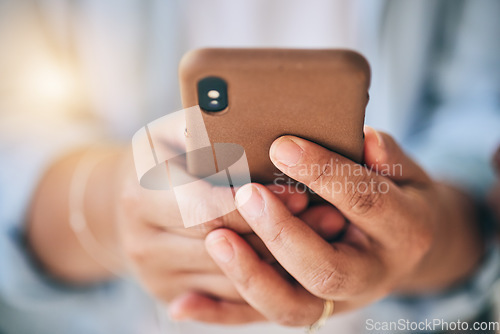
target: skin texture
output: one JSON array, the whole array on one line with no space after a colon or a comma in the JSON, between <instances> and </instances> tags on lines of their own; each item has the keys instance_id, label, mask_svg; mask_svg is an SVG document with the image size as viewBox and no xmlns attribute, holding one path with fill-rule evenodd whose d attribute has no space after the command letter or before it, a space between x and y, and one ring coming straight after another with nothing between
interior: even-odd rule
<instances>
[{"instance_id":1,"label":"skin texture","mask_svg":"<svg viewBox=\"0 0 500 334\"><path fill-rule=\"evenodd\" d=\"M388 194L349 192L333 193L328 186L339 180L325 172L327 163L354 165L350 160L304 140L293 137L278 138L270 152L273 163L286 174L307 185L327 201L319 206L309 206L305 195L273 186L247 185L238 190L238 211L197 227L185 229L180 221L175 199L171 193L144 189L138 184L130 151L122 149L91 150L85 154L100 161L89 177L85 197L84 211L89 229L102 246L113 252L120 260L119 274L133 274L153 296L168 303L170 314L178 320L191 319L212 323L237 324L259 321L271 321L290 326L309 325L317 320L322 310L322 297L336 300L336 312L357 308L395 291L414 293L444 288L459 282L473 270L483 251L472 201L454 188L433 181L409 158L402 152L391 137L366 128L365 161L367 166L382 173L383 165L402 164L402 174L375 175L363 167L361 175L351 175L341 181L387 184ZM80 150L57 161L45 174L34 196L28 220L28 239L35 255L50 274L72 284L90 284L115 277L97 251L89 252L81 245L68 224L68 189L73 172L83 154ZM209 206L228 205L219 200L220 189L207 184L204 198L181 198L177 200ZM168 141L174 151L182 145L182 130ZM291 148L300 145L299 163L289 166L296 156ZM301 168L320 165L310 173L300 173Z\"/></svg>"},{"instance_id":2,"label":"skin texture","mask_svg":"<svg viewBox=\"0 0 500 334\"><path fill-rule=\"evenodd\" d=\"M381 173L385 165L402 164L402 173L392 174L390 168L384 176L369 173L368 167L359 175L347 176L355 185L372 182L376 185L387 184L387 193L355 191L334 192L331 187L336 181L345 182L344 176L326 172L329 164L354 164L345 158L303 139L288 136L280 138L273 144L270 154L273 163L286 174L307 185L326 200L336 206L341 214L351 222L342 240L329 243L321 238L302 221L289 212L271 192L257 184L244 186L237 194L238 210L280 264L298 283L286 281L256 255L250 246L230 229L219 229L210 233L206 239L207 249L222 270L232 281L243 298L255 309L251 311L264 314L268 320L289 326L306 326L317 320L322 312L322 299L334 299L336 313L358 308L395 291L402 293L414 293L444 288L458 282L474 270L483 250L472 205L468 198L454 189L431 180L423 170L404 154L390 136L367 128L366 132L365 163ZM218 306L216 301L212 301L212 310L175 306L179 317L206 321ZM249 310L233 306L224 316L228 319ZM322 168L309 168L319 163ZM191 305L196 297L190 295ZM312 172L303 173L304 168Z\"/></svg>"}]
</instances>

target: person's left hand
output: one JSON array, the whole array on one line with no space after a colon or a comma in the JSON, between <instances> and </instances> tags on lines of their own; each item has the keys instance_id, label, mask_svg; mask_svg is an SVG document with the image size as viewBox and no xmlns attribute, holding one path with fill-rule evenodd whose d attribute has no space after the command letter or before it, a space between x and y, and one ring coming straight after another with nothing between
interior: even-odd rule
<instances>
[{"instance_id":1,"label":"person's left hand","mask_svg":"<svg viewBox=\"0 0 500 334\"><path fill-rule=\"evenodd\" d=\"M367 167L360 166L340 155L300 138L288 136L277 139L271 149L271 159L278 168L291 177L307 186L337 208L350 223L344 237L331 243L323 239L300 219L292 215L273 193L261 185L253 184L242 187L237 194L238 210L282 266L296 281L286 280L256 254L239 235L229 229L218 229L207 235L206 244L208 251L226 275L232 280L240 294L255 310L271 321L288 326L303 326L312 324L321 316L324 299L335 300L335 313L358 308L396 291L413 292L444 288L462 279L472 271L483 251L471 201L457 190L431 180L421 168L405 155L391 137L367 128L365 146L365 160ZM218 311L222 309L217 300L202 299L192 295L188 297L199 302L189 304L182 310L183 318L206 321L217 315L219 322L227 322L245 309L224 307L224 317Z\"/></svg>"}]
</instances>

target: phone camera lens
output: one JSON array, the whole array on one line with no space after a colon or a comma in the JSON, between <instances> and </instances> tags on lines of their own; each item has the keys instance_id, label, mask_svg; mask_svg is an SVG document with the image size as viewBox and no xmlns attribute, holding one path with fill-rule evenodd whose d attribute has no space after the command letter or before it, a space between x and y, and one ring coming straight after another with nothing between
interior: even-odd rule
<instances>
[{"instance_id":1,"label":"phone camera lens","mask_svg":"<svg viewBox=\"0 0 500 334\"><path fill-rule=\"evenodd\" d=\"M201 109L207 112L218 112L222 111L227 108L228 104L227 86L226 81L221 78L217 77L205 77L198 82L198 102Z\"/></svg>"},{"instance_id":2,"label":"phone camera lens","mask_svg":"<svg viewBox=\"0 0 500 334\"><path fill-rule=\"evenodd\" d=\"M207 96L213 99L216 99L220 97L220 93L216 90L210 90L207 95L209 95Z\"/></svg>"}]
</instances>

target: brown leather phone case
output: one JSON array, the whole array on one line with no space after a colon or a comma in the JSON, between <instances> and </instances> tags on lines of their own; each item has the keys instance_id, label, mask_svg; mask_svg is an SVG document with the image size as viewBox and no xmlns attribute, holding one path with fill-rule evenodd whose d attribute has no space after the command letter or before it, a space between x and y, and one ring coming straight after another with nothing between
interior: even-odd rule
<instances>
[{"instance_id":1,"label":"brown leather phone case","mask_svg":"<svg viewBox=\"0 0 500 334\"><path fill-rule=\"evenodd\" d=\"M364 142L363 128L365 109L368 102L368 92L370 80L370 68L364 57L352 51L343 50L267 49L199 49L187 53L182 59L179 70L182 100L184 108L198 105L198 83L201 79L214 76L224 79L227 85L228 108L219 112L202 112L204 121L212 147L216 143L235 143L243 146L247 156L252 182L268 183L274 181L277 170L269 159L269 148L275 139L286 134L298 136L312 141L341 154L357 162L362 162ZM188 158L188 169L195 175L203 175L202 163L190 164ZM187 118L187 134L189 139L190 123ZM190 143L187 139L188 151Z\"/></svg>"}]
</instances>

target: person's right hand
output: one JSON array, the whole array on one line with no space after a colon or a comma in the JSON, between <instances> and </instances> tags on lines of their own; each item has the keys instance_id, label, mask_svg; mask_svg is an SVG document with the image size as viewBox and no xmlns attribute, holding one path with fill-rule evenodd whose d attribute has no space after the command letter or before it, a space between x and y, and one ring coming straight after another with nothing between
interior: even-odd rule
<instances>
[{"instance_id":1,"label":"person's right hand","mask_svg":"<svg viewBox=\"0 0 500 334\"><path fill-rule=\"evenodd\" d=\"M340 155L301 138L288 136L277 139L271 148L270 157L277 167L291 177L309 186L319 195L336 206L350 222L343 237L328 243L283 206L273 193L261 185L251 184L243 186L237 194L238 210L286 271L296 279L295 285L286 281L256 255L251 248L234 232L224 229L211 232L206 239L207 249L247 302L271 321L288 326L307 326L317 321L324 310L324 300L334 300L336 313L360 308L394 292L413 295L446 289L466 279L473 273L484 250L475 212L474 202L457 188L431 179L400 147L389 135L367 128L365 132L365 166L360 166ZM204 321L210 316L220 316L214 301L213 308L200 312L196 310L188 315L191 319ZM227 320L246 311L236 307L223 314Z\"/></svg>"}]
</instances>

